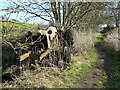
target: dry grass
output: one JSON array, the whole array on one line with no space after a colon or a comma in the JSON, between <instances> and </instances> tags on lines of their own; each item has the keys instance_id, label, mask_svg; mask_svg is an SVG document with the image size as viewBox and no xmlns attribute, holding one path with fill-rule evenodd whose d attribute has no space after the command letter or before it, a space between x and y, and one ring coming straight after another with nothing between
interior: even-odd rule
<instances>
[{"instance_id":1,"label":"dry grass","mask_svg":"<svg viewBox=\"0 0 120 90\"><path fill-rule=\"evenodd\" d=\"M36 70L30 71L29 70L21 72L21 76L17 77L17 76L15 76L16 78L13 79L16 81L10 83L6 82L3 84L3 89L4 87L7 88L27 88L25 87L30 88L35 88L33 87L38 88L43 88L47 87L50 88L52 87L48 84L51 84L57 82L59 79L58 75L59 76L60 74L60 70L58 68L52 67L50 68L37 68Z\"/></svg>"},{"instance_id":2,"label":"dry grass","mask_svg":"<svg viewBox=\"0 0 120 90\"><path fill-rule=\"evenodd\" d=\"M76 32L76 36L75 45L75 50L74 54L76 51L76 55L78 55L78 56L85 53L86 52L90 51L91 48L94 47L94 43L97 41L96 36L97 38L100 34L96 32L93 33L92 30L87 32L85 31Z\"/></svg>"},{"instance_id":3,"label":"dry grass","mask_svg":"<svg viewBox=\"0 0 120 90\"><path fill-rule=\"evenodd\" d=\"M70 63L70 65L66 67L67 68L62 71L59 71L61 70L57 67L52 67L46 68L36 67L36 69L34 70L29 71L29 70L21 72L21 76L14 78L14 82L6 82L2 84L2 87L5 88L76 88L80 87L80 83L82 79L92 66L93 62L95 61L97 56L95 48L94 50L93 48L92 52L86 54L86 59L82 58L74 57L74 58Z\"/></svg>"},{"instance_id":4,"label":"dry grass","mask_svg":"<svg viewBox=\"0 0 120 90\"><path fill-rule=\"evenodd\" d=\"M120 33L119 29L114 29L113 31L109 32L107 36L104 40L105 45L110 47L110 48L115 50L116 51L120 51Z\"/></svg>"},{"instance_id":5,"label":"dry grass","mask_svg":"<svg viewBox=\"0 0 120 90\"><path fill-rule=\"evenodd\" d=\"M73 56L69 66L62 72L58 69L60 68L54 66L54 67L47 68L43 68L39 67L36 66L36 70L29 71L25 71L20 74L23 74L19 77L13 78L15 79L14 82L6 82L2 84L2 87L5 88L38 88L43 88L41 87L48 88L57 88L76 87L80 87L79 82L86 72L89 70L97 55L95 50L90 51L91 49L94 45L95 42L97 41L96 38L98 35L98 33L88 32L87 33L82 31L82 33L80 30L79 34L77 31L76 36L76 41L75 48L76 54L78 54L78 57L75 56ZM81 53L82 55L83 53L86 58L82 58L82 57ZM91 52L89 54L88 51L89 51ZM79 56L81 57L79 58L78 58Z\"/></svg>"},{"instance_id":6,"label":"dry grass","mask_svg":"<svg viewBox=\"0 0 120 90\"><path fill-rule=\"evenodd\" d=\"M2 89L2 86L0 82L0 89Z\"/></svg>"}]
</instances>

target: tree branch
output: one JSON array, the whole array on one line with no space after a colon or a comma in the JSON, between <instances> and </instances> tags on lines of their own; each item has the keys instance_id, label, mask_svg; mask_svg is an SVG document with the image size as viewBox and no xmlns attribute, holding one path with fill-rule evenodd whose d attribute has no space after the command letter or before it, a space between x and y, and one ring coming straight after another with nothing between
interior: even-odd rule
<instances>
[{"instance_id":1,"label":"tree branch","mask_svg":"<svg viewBox=\"0 0 120 90\"><path fill-rule=\"evenodd\" d=\"M88 9L91 4L90 2L88 6L89 7L87 7L85 12L81 14L77 19L76 17L76 21L71 24L67 29L68 30L69 29L78 22L80 18L81 18L86 14L92 10L93 9L89 9L88 11Z\"/></svg>"}]
</instances>

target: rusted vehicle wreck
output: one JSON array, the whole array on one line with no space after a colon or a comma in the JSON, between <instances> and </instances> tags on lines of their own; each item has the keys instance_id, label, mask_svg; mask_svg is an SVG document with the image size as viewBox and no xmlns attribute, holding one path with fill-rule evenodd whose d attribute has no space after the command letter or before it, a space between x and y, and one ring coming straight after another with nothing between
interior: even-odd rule
<instances>
[{"instance_id":1,"label":"rusted vehicle wreck","mask_svg":"<svg viewBox=\"0 0 120 90\"><path fill-rule=\"evenodd\" d=\"M25 52L21 54L23 55L20 55L20 61L22 66L20 67L29 67L32 65L30 64L45 66L45 67L49 66L53 66L56 65L60 67L61 68L68 64L70 62L71 58L70 44L73 43L73 39L69 40L67 39L70 38L68 34L68 36L66 35L66 31L61 30L57 30L56 27L51 26L49 27L45 30L41 30L35 31L34 32L28 31L27 35L26 36L26 43L27 49L23 51Z\"/></svg>"}]
</instances>

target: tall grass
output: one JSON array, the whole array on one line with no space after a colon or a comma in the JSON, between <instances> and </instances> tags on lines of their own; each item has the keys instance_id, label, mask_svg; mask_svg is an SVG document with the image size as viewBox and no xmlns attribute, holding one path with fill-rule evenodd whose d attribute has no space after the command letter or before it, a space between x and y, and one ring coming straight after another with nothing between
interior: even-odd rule
<instances>
[{"instance_id":1,"label":"tall grass","mask_svg":"<svg viewBox=\"0 0 120 90\"><path fill-rule=\"evenodd\" d=\"M104 40L105 45L116 51L120 51L120 30L119 29L115 29L113 30L110 32L109 32L107 36Z\"/></svg>"},{"instance_id":2,"label":"tall grass","mask_svg":"<svg viewBox=\"0 0 120 90\"><path fill-rule=\"evenodd\" d=\"M29 71L29 70L21 72L21 76L14 76L17 77L13 79L16 81L12 82L6 82L2 84L3 86L3 88L76 88L80 87L81 80L83 79L83 78L87 73L92 66L94 61L95 61L97 56L96 52L98 52L94 49L92 49L90 53L87 53L85 57L86 57L86 59L77 57L74 57L70 63L70 65L66 67L66 69L61 72L58 67L53 67L45 68L37 67L36 70L33 70Z\"/></svg>"},{"instance_id":3,"label":"tall grass","mask_svg":"<svg viewBox=\"0 0 120 90\"><path fill-rule=\"evenodd\" d=\"M96 41L97 43L99 39L97 38L102 36L100 35L102 34L95 32L92 31L94 30L88 30L90 31L85 32L87 31L77 31L75 37L76 35L75 44L75 51L77 55L85 55L83 54L91 50L92 46L93 48Z\"/></svg>"},{"instance_id":4,"label":"tall grass","mask_svg":"<svg viewBox=\"0 0 120 90\"><path fill-rule=\"evenodd\" d=\"M78 54L78 56L72 56L72 59L69 65L61 72L58 67L54 66L54 67L47 68L37 67L38 66L34 67L37 69L33 70L29 71L29 70L21 72L21 76L19 76L15 75L16 78L13 79L16 81L12 82L7 82L3 83L3 88L44 88L74 88L72 87L76 88L81 86L80 85L81 80L89 70L92 66L94 62L96 59L97 55L97 51L94 49L93 48L95 42L99 40L97 39L98 33L96 33L92 34L92 32L88 33L81 31L79 33L75 33L77 34L77 39L76 37L77 42L75 46L76 54ZM81 57L82 54L84 54L84 57Z\"/></svg>"},{"instance_id":5,"label":"tall grass","mask_svg":"<svg viewBox=\"0 0 120 90\"><path fill-rule=\"evenodd\" d=\"M113 31L109 32L105 39L104 39L103 43L104 47L103 48L105 51L107 55L111 56L112 59L114 63L113 69L114 67L113 72L110 73L112 74L110 74L112 78L112 82L107 86L105 87L108 88L120 88L120 30L119 32L120 29L114 29Z\"/></svg>"}]
</instances>

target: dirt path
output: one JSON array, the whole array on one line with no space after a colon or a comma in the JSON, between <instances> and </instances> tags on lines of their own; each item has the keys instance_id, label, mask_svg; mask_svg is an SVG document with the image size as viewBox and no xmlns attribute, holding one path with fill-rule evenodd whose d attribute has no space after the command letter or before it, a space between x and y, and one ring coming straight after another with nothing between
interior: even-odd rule
<instances>
[{"instance_id":1,"label":"dirt path","mask_svg":"<svg viewBox=\"0 0 120 90\"><path fill-rule=\"evenodd\" d=\"M99 80L100 82L100 77L101 77L103 72L106 72L108 79L107 77L107 82L104 84L107 85L111 82L111 79L110 74L113 70L112 66L113 68L113 62L112 57L108 56L105 52L106 51L102 50L101 42L97 42L99 43L96 43L95 48L97 49L99 56L95 63L95 64L93 68L84 79L81 85L81 88L94 88L98 87L97 84ZM99 88L101 88L100 86Z\"/></svg>"}]
</instances>

